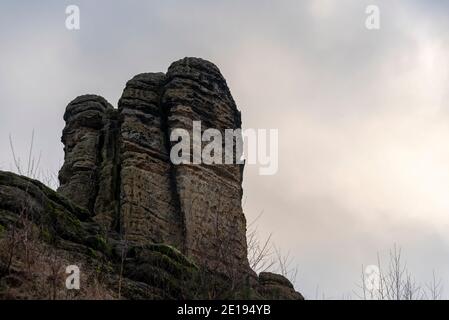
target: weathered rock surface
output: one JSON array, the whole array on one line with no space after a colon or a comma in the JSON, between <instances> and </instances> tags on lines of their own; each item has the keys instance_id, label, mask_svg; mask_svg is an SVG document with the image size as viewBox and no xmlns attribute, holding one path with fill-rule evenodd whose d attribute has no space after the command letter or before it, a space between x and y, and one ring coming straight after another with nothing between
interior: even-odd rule
<instances>
[{"instance_id":1,"label":"weathered rock surface","mask_svg":"<svg viewBox=\"0 0 449 320\"><path fill-rule=\"evenodd\" d=\"M225 136L224 129L239 129L241 125L240 114L223 77L217 67L211 63L197 58L186 58L172 64L166 73L149 73L137 75L127 83L116 111L101 97L88 95L77 98L68 105L65 116L66 124L62 140L65 146L65 162L60 174L61 185L59 192L90 212L91 216L104 227L105 232L118 231L127 240L139 244L164 243L172 245L189 257L212 270L230 275L236 272L243 275L248 271L246 240L246 221L241 207L243 166L238 164L209 165L197 164L173 165L169 157L172 144L169 139L172 129L185 129L191 133L193 121L201 121L203 131L209 128L217 129Z\"/></svg>"},{"instance_id":2,"label":"weathered rock surface","mask_svg":"<svg viewBox=\"0 0 449 320\"><path fill-rule=\"evenodd\" d=\"M282 276L262 272L257 282L250 281L239 285L231 283L228 278L212 273L208 270L199 266L172 246L161 244L136 245L113 237L102 238L101 232L102 226L93 220L89 212L37 181L11 173L0 171L0 299L45 299L52 298L51 290L50 284L54 279L54 273L46 275L45 270L51 270L60 264L59 272L62 276L58 285L60 293L56 298L66 297L67 293L64 289L64 272L67 265L80 265L85 278L87 273L95 274L96 278L84 280L81 293L72 298L86 299L208 299L302 299L301 295L295 292L290 282ZM25 255L22 241L27 241L26 247L40 263L36 274L31 273L25 263L16 256ZM90 293L88 289L91 281L101 281ZM7 267L10 250L15 250L11 266ZM32 224L32 229L23 230L28 223ZM48 256L47 260L40 261L43 256ZM17 238L17 242L10 242Z\"/></svg>"},{"instance_id":3,"label":"weathered rock surface","mask_svg":"<svg viewBox=\"0 0 449 320\"><path fill-rule=\"evenodd\" d=\"M106 274L102 284L109 294L108 298L118 298L121 291L121 298L132 299L191 299L201 297L201 291L196 292L199 296L193 296L194 279L200 274L197 266L175 249L166 245L133 246L123 241L101 237L101 226L92 219L88 211L80 207L37 181L10 173L0 171L0 242L10 233L19 234L25 222L31 222L36 232L36 239L31 239L31 231L27 235L29 243L33 242L44 243L50 247L57 257L64 257L66 264L60 271L64 272L66 265L82 265L95 269L101 268ZM9 260L4 254L8 254L10 249L20 246L23 238L16 243L10 243L12 238L7 238L8 248L0 247L0 299L11 287L8 279L17 278L19 282L33 282L19 263L6 272L5 268ZM35 291L22 298L48 298ZM8 287L1 288L4 277L7 281ZM29 249L36 250L36 245L28 245ZM54 263L52 259L47 267L51 268ZM119 275L123 266L123 277ZM7 298L19 298L11 295ZM58 287L63 287L63 280Z\"/></svg>"},{"instance_id":4,"label":"weathered rock surface","mask_svg":"<svg viewBox=\"0 0 449 320\"><path fill-rule=\"evenodd\" d=\"M172 166L170 162L167 139L168 135L164 110L160 103L160 97L165 79L165 75L161 73L140 74L128 82L119 103L119 111L121 122L121 127L119 139L121 189L120 194L121 208L121 226L127 239L139 243L165 243L173 245L183 251L183 217L179 207L179 201L173 179Z\"/></svg>"},{"instance_id":5,"label":"weathered rock surface","mask_svg":"<svg viewBox=\"0 0 449 320\"><path fill-rule=\"evenodd\" d=\"M104 99L98 96L89 95L79 97L74 100L67 106L64 118L66 125L63 132L62 138L65 148L65 162L59 173L60 186L59 191L62 194L67 196L80 206L92 212L94 208L99 186L99 174L101 170L103 142L103 136L102 132L105 125L105 118L108 110L113 110L113 107Z\"/></svg>"},{"instance_id":6,"label":"weathered rock surface","mask_svg":"<svg viewBox=\"0 0 449 320\"><path fill-rule=\"evenodd\" d=\"M243 165L233 164L211 165L194 164L176 166L175 175L177 192L180 200L181 211L184 216L186 254L208 265L211 269L230 274L235 270L244 270L248 267L246 241L246 221L241 206L242 192ZM225 129L237 129L241 128L240 114L230 93L225 80L216 66L211 63L200 59L186 58L172 64L168 70L166 83L162 97L162 105L168 113L168 126L170 130L180 128L185 129L192 134L193 121L201 121L202 130L212 128L220 131L225 138Z\"/></svg>"},{"instance_id":7,"label":"weathered rock surface","mask_svg":"<svg viewBox=\"0 0 449 320\"><path fill-rule=\"evenodd\" d=\"M170 142L170 133L176 129L184 129L192 133L193 121L201 121L202 130L213 128L224 134L225 129L240 129L241 117L224 78L214 64L198 58L185 58L172 64L166 73L145 73L136 76L127 83L116 110L104 98L93 95L79 96L68 105L64 117L66 123L62 138L65 154L65 162L59 174L60 186L57 194L36 181L6 173L0 173L0 225L10 229L22 212L27 212L27 217L47 234L51 245L70 252L74 248L83 256L97 260L107 260L114 272L108 279L109 288L113 288L118 278L118 269L124 276L120 290L126 298L155 298L257 298L302 299L287 279L266 272L259 277L250 269L247 258L246 223L241 204L242 194L243 164L173 164L170 159L170 151L174 143ZM209 289L212 285L214 294Z\"/></svg>"},{"instance_id":8,"label":"weathered rock surface","mask_svg":"<svg viewBox=\"0 0 449 320\"><path fill-rule=\"evenodd\" d=\"M290 281L284 277L284 276L268 272L261 272L259 275L259 285L260 283L259 292L260 294L267 299L276 300L304 300L304 297L300 293L295 291L294 287Z\"/></svg>"}]
</instances>

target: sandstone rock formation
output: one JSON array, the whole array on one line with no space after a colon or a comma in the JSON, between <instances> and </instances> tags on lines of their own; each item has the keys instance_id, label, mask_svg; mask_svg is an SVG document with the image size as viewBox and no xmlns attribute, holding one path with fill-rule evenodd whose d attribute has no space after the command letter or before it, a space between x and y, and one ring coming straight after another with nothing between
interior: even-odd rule
<instances>
[{"instance_id":1,"label":"sandstone rock formation","mask_svg":"<svg viewBox=\"0 0 449 320\"><path fill-rule=\"evenodd\" d=\"M236 270L242 275L248 268L246 242L246 222L241 206L243 165L172 165L169 156L171 144L169 137L172 129L183 128L191 132L193 120L202 122L203 129L212 128L220 130L224 135L224 129L237 129L241 127L240 114L230 93L225 80L216 66L209 62L195 58L186 58L172 64L166 73L147 73L136 76L127 83L116 111L101 97L91 95L79 97L70 103L65 114L66 125L62 139L65 146L65 162L60 174L59 192L90 212L91 216L103 226L105 232L118 231L129 241L140 244L163 243L172 245L188 256L211 269L229 275Z\"/></svg>"},{"instance_id":2,"label":"sandstone rock formation","mask_svg":"<svg viewBox=\"0 0 449 320\"><path fill-rule=\"evenodd\" d=\"M303 296L298 292L295 291L293 286L289 280L284 277L280 275L267 272L261 272L259 275L259 285L260 283L259 291L262 296L268 299L277 300L304 300Z\"/></svg>"},{"instance_id":3,"label":"sandstone rock formation","mask_svg":"<svg viewBox=\"0 0 449 320\"><path fill-rule=\"evenodd\" d=\"M172 64L166 73L148 73L137 75L127 83L116 110L104 98L93 95L79 96L68 105L64 117L66 123L62 137L65 154L65 162L59 173L60 186L56 194L38 182L8 173L0 173L0 225L8 229L25 211L32 222L50 235L45 241L70 253L72 249L97 261L106 259L114 271L109 280L110 288L115 286L119 270L124 273L123 296L130 298L186 298L211 297L209 289L212 285L218 298L256 298L301 299L289 281L281 276L264 273L259 277L250 269L247 258L246 221L241 207L243 168L241 164L224 165L187 164L175 165L170 160L170 151L173 144L170 140L172 130L181 128L191 132L193 121L201 121L203 130L214 127L224 135L224 129L237 129L241 127L240 114L223 77L217 67L211 63L197 58L185 58Z\"/></svg>"}]
</instances>

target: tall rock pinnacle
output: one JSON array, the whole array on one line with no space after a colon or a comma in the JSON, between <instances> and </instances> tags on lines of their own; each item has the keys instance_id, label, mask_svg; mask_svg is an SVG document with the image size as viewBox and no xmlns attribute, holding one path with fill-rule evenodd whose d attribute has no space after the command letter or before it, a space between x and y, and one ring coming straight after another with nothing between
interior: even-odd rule
<instances>
[{"instance_id":1,"label":"tall rock pinnacle","mask_svg":"<svg viewBox=\"0 0 449 320\"><path fill-rule=\"evenodd\" d=\"M65 146L65 162L59 174L61 185L59 192L90 212L93 218L103 226L106 233L116 233L125 240L139 244L164 243L175 247L198 263L214 271L226 274L248 270L246 239L246 221L241 207L243 165L172 164L169 157L172 144L169 139L172 130L181 128L191 132L193 121L201 121L203 130L213 127L224 134L224 129L237 129L241 127L240 114L224 79L219 70L214 64L198 58L185 58L172 64L166 73L148 73L137 75L127 83L116 110L101 97L88 95L77 98L67 106L65 117L66 124L62 139Z\"/></svg>"}]
</instances>

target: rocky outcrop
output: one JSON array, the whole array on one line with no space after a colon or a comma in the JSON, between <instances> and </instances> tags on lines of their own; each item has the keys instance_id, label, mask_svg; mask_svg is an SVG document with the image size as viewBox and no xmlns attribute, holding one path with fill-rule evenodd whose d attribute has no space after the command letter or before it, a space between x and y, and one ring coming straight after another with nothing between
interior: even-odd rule
<instances>
[{"instance_id":1,"label":"rocky outcrop","mask_svg":"<svg viewBox=\"0 0 449 320\"><path fill-rule=\"evenodd\" d=\"M304 300L304 297L300 293L295 291L294 287L290 281L284 277L284 276L268 272L260 272L258 281L260 285L258 289L261 296L267 299L276 300Z\"/></svg>"},{"instance_id":2,"label":"rocky outcrop","mask_svg":"<svg viewBox=\"0 0 449 320\"><path fill-rule=\"evenodd\" d=\"M294 290L290 282L282 276L268 273L261 273L259 278L237 285L222 275L216 274L198 265L175 248L165 244L136 245L124 240L112 237L104 238L101 233L102 226L91 217L89 212L37 181L0 170L0 299L42 299L67 297L67 291L64 291L65 267L69 265L82 266L83 277L81 291L72 298L87 299L267 299L302 299L301 295ZM58 285L59 295L54 295L51 284L55 279L55 265L60 278ZM97 282L96 288L91 288L91 282ZM36 272L30 272L33 268L37 268ZM45 270L53 270L49 275Z\"/></svg>"},{"instance_id":3,"label":"rocky outcrop","mask_svg":"<svg viewBox=\"0 0 449 320\"><path fill-rule=\"evenodd\" d=\"M192 133L193 121L201 121L202 130L213 128L225 135L225 129L239 129L241 125L240 114L223 77L216 66L204 60L195 58L186 58L172 64L166 73L149 73L137 75L127 83L116 111L103 98L89 95L76 98L67 108L65 116L66 124L62 140L65 146L65 162L60 174L61 185L59 192L89 211L94 220L100 223L106 233L117 232L129 241L140 244L163 243L172 245L189 257L212 270L229 275L233 273L244 274L248 272L246 241L246 222L241 206L243 165L237 164L210 165L198 164L188 164L174 165L170 160L170 133L175 129L185 129Z\"/></svg>"},{"instance_id":4,"label":"rocky outcrop","mask_svg":"<svg viewBox=\"0 0 449 320\"><path fill-rule=\"evenodd\" d=\"M8 229L20 222L19 219L30 221L39 226L43 234L48 236L47 238L52 241L57 237L59 239L73 242L81 245L93 242L93 238L96 238L99 230L89 217L90 213L86 210L77 206L62 196L46 187L40 182L23 177L18 176L12 173L4 172L0 171L0 224L4 229Z\"/></svg>"},{"instance_id":5,"label":"rocky outcrop","mask_svg":"<svg viewBox=\"0 0 449 320\"><path fill-rule=\"evenodd\" d=\"M184 299L204 298L207 290L197 285L196 281L201 275L197 266L177 250L167 245L152 245L142 246L132 245L125 241L101 237L101 226L90 217L90 213L37 181L0 170L0 298L51 298L44 293L46 279L42 279L46 269L54 268L58 259L64 261L59 271L64 275L66 265L84 266L82 270L84 279L89 269L96 273L103 273L101 285L106 296L97 296L93 298L156 299ZM49 252L52 258L47 261L47 265L40 265L38 274L34 275L29 272L25 262L18 259L25 249L21 247L26 240L26 249L33 255L35 261ZM11 295L17 285L26 283L28 292L23 292L19 295ZM66 276L63 276L57 288L64 288L63 283ZM81 287L84 291L90 283L83 283ZM35 282L45 282L37 289ZM12 259L10 264L10 251ZM23 230L27 225L27 231ZM87 298L83 295L79 298Z\"/></svg>"},{"instance_id":6,"label":"rocky outcrop","mask_svg":"<svg viewBox=\"0 0 449 320\"><path fill-rule=\"evenodd\" d=\"M250 268L247 260L246 223L241 204L242 194L243 164L231 164L173 163L170 158L170 152L175 143L170 141L170 135L176 129L183 129L192 134L194 121L201 121L201 131L212 128L225 136L225 129L240 129L241 117L224 78L214 64L198 58L185 58L172 64L166 73L146 73L138 75L128 81L116 110L104 98L93 95L80 96L68 104L64 117L66 123L62 137L65 155L65 160L59 174L60 185L57 194L34 180L0 172L0 224L8 228L16 223L22 212L48 236L45 240L61 250L76 250L83 256L98 260L107 260L114 272L108 281L115 286L119 270L125 274L119 291L132 298L182 298L211 297L210 285L217 298L265 298L295 299L300 298L286 278L263 273L259 278ZM235 150L235 140L231 140L231 148ZM202 147L194 144L191 149Z\"/></svg>"}]
</instances>

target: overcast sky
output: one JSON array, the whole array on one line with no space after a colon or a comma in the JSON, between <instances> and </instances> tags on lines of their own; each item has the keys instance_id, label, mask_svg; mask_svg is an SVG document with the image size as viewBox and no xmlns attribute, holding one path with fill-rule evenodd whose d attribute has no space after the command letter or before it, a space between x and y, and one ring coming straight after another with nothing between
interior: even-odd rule
<instances>
[{"instance_id":1,"label":"overcast sky","mask_svg":"<svg viewBox=\"0 0 449 320\"><path fill-rule=\"evenodd\" d=\"M449 294L449 30L449 5L439 1L385 1L343 0L274 1L107 1L2 1L0 7L0 169L9 170L13 163L7 137L12 134L17 154L25 158L32 130L36 133L35 149L42 152L41 168L45 171L57 173L64 159L60 140L65 107L76 96L87 93L100 94L115 106L127 80L141 72L166 71L171 62L186 56L197 56L214 62L222 71L240 110L245 128L278 128L280 137L279 172L273 176L259 176L257 167L248 167L244 174L245 213L250 221L264 211L258 222L262 237L272 232L274 240L284 252L290 251L299 267L296 288L308 297L340 298L356 289L362 266L376 263L376 252L386 254L395 243L401 246L411 268L420 282L430 281L433 269L443 278ZM65 26L65 9L68 4L77 4L81 11L81 30L69 32ZM365 29L366 7L371 4L379 5L381 15L381 29L372 31Z\"/></svg>"}]
</instances>

